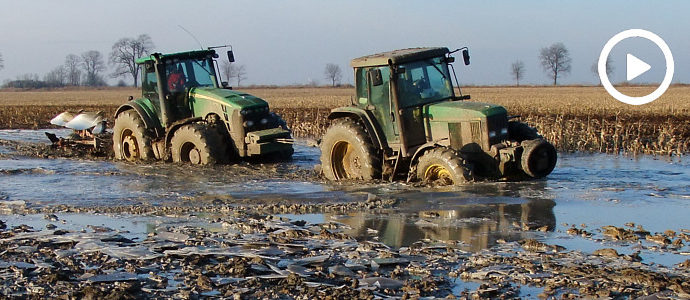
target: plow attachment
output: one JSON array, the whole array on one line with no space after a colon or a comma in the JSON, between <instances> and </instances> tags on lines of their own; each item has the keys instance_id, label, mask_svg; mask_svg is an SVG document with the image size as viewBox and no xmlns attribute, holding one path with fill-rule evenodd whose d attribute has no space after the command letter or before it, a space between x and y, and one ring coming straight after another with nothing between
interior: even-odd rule
<instances>
[{"instance_id":1,"label":"plow attachment","mask_svg":"<svg viewBox=\"0 0 690 300\"><path fill-rule=\"evenodd\" d=\"M107 148L111 140L112 135L106 131L106 127L107 121L104 117L102 112L90 112L80 111L75 113L67 111L56 115L50 122L52 124L72 129L73 131L68 137L59 137L52 133L44 132L54 147L67 148L90 148L96 151L101 151Z\"/></svg>"}]
</instances>

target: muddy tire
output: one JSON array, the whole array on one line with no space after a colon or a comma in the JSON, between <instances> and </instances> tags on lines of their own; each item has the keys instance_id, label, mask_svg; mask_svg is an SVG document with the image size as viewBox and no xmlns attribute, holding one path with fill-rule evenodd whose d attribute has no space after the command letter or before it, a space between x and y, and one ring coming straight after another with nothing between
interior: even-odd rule
<instances>
[{"instance_id":1,"label":"muddy tire","mask_svg":"<svg viewBox=\"0 0 690 300\"><path fill-rule=\"evenodd\" d=\"M432 183L440 185L456 185L471 181L473 177L471 167L460 157L452 150L444 147L439 147L427 151L420 157L416 166L416 175L418 180L427 183Z\"/></svg>"},{"instance_id":2,"label":"muddy tire","mask_svg":"<svg viewBox=\"0 0 690 300\"><path fill-rule=\"evenodd\" d=\"M321 145L321 156L322 172L327 179L336 181L352 179L363 180L371 180L380 178L382 165L380 156L373 146L370 138L361 125L349 119L340 119L335 121L328 129L323 137Z\"/></svg>"},{"instance_id":3,"label":"muddy tire","mask_svg":"<svg viewBox=\"0 0 690 300\"><path fill-rule=\"evenodd\" d=\"M227 163L227 149L226 144L217 130L200 123L188 124L181 127L175 132L171 141L171 152L173 162L188 163L198 165L209 165L223 163Z\"/></svg>"},{"instance_id":4,"label":"muddy tire","mask_svg":"<svg viewBox=\"0 0 690 300\"><path fill-rule=\"evenodd\" d=\"M516 141L521 142L525 140L531 140L541 138L536 129L527 125L526 123L514 121L510 121L512 122L508 122L508 127L509 135L510 139Z\"/></svg>"},{"instance_id":5,"label":"muddy tire","mask_svg":"<svg viewBox=\"0 0 690 300\"><path fill-rule=\"evenodd\" d=\"M119 114L116 119L113 131L113 149L115 159L131 161L146 161L154 158L153 149L151 143L151 137L146 129L143 121L136 111L132 110L128 110Z\"/></svg>"},{"instance_id":6,"label":"muddy tire","mask_svg":"<svg viewBox=\"0 0 690 300\"><path fill-rule=\"evenodd\" d=\"M536 139L522 142L523 152L521 159L521 168L529 177L536 178L541 178L550 174L555 167L557 160L557 152L554 146L545 140L543 139Z\"/></svg>"}]
</instances>

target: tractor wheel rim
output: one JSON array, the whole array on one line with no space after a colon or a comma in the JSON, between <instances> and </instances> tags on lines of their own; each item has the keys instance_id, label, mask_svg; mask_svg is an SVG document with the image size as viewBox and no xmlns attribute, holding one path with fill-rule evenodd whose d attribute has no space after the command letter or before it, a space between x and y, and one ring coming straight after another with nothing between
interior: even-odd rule
<instances>
[{"instance_id":1,"label":"tractor wheel rim","mask_svg":"<svg viewBox=\"0 0 690 300\"><path fill-rule=\"evenodd\" d=\"M358 160L357 157L353 157L354 148L349 142L345 141L337 141L334 145L331 151L331 159L333 172L337 180L352 178L353 172L352 167L353 161L356 165Z\"/></svg>"},{"instance_id":2,"label":"tractor wheel rim","mask_svg":"<svg viewBox=\"0 0 690 300\"><path fill-rule=\"evenodd\" d=\"M129 161L133 161L137 159L138 159L139 155L138 146L135 136L129 135L123 139L122 144L122 150L124 158Z\"/></svg>"},{"instance_id":3,"label":"tractor wheel rim","mask_svg":"<svg viewBox=\"0 0 690 300\"><path fill-rule=\"evenodd\" d=\"M192 164L201 164L201 156L199 150L196 148L194 148L190 150L189 155L189 159Z\"/></svg>"},{"instance_id":4,"label":"tractor wheel rim","mask_svg":"<svg viewBox=\"0 0 690 300\"><path fill-rule=\"evenodd\" d=\"M451 173L448 169L438 164L431 164L425 171L424 176L424 180L428 182L441 181L446 184L450 185L454 184Z\"/></svg>"},{"instance_id":5,"label":"tractor wheel rim","mask_svg":"<svg viewBox=\"0 0 690 300\"><path fill-rule=\"evenodd\" d=\"M538 172L542 172L546 170L549 166L549 164L551 160L549 151L544 147L541 148L534 152L533 157L534 157L532 163L534 171Z\"/></svg>"}]
</instances>

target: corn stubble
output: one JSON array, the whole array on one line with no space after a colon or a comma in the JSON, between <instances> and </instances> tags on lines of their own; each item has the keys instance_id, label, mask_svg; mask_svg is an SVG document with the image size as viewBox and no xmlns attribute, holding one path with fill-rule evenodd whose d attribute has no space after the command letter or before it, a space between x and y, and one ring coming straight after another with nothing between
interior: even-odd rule
<instances>
[{"instance_id":1,"label":"corn stubble","mask_svg":"<svg viewBox=\"0 0 690 300\"><path fill-rule=\"evenodd\" d=\"M631 154L682 155L690 152L690 86L673 86L658 100L642 106L632 106L621 103L612 98L600 87L466 87L462 92L472 94L472 100L504 105L511 115L519 115L521 120L537 128L542 135L550 141L561 151L575 151ZM66 110L101 110L111 117L118 105L125 102L127 94L137 95L134 89L113 89L94 91L83 90L52 92L0 92L0 128L52 128L48 121L55 115ZM297 137L319 138L328 126L327 116L331 108L348 105L355 90L349 88L247 88L241 90L267 100L274 111L282 115ZM636 94L646 92L651 87L621 87L623 93Z\"/></svg>"}]
</instances>

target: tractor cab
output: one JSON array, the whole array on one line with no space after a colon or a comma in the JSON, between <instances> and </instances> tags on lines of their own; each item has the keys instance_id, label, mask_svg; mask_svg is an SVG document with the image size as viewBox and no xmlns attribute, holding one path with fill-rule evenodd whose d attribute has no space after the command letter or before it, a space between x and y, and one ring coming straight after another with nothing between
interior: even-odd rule
<instances>
[{"instance_id":1,"label":"tractor cab","mask_svg":"<svg viewBox=\"0 0 690 300\"><path fill-rule=\"evenodd\" d=\"M213 58L217 56L214 50L195 51L169 54L164 55L156 54L138 60L137 63L142 66L142 96L155 103L156 112L161 118L161 122L169 123L192 116L189 99L190 91L195 88L219 88ZM163 115L161 111L160 99L165 99L170 109L166 114L167 122L162 120ZM161 62L156 69L156 60Z\"/></svg>"},{"instance_id":2,"label":"tractor cab","mask_svg":"<svg viewBox=\"0 0 690 300\"><path fill-rule=\"evenodd\" d=\"M454 61L449 55L450 51L446 48L413 48L382 53L363 57L352 60L351 65L354 66L357 90L358 106L363 109L371 111L378 123L385 124L381 126L385 136L385 141L389 144L402 146L401 153L403 157L410 157L417 147L426 143L431 139L429 132L429 107L436 103L460 100L455 94L449 68L449 64Z\"/></svg>"}]
</instances>

